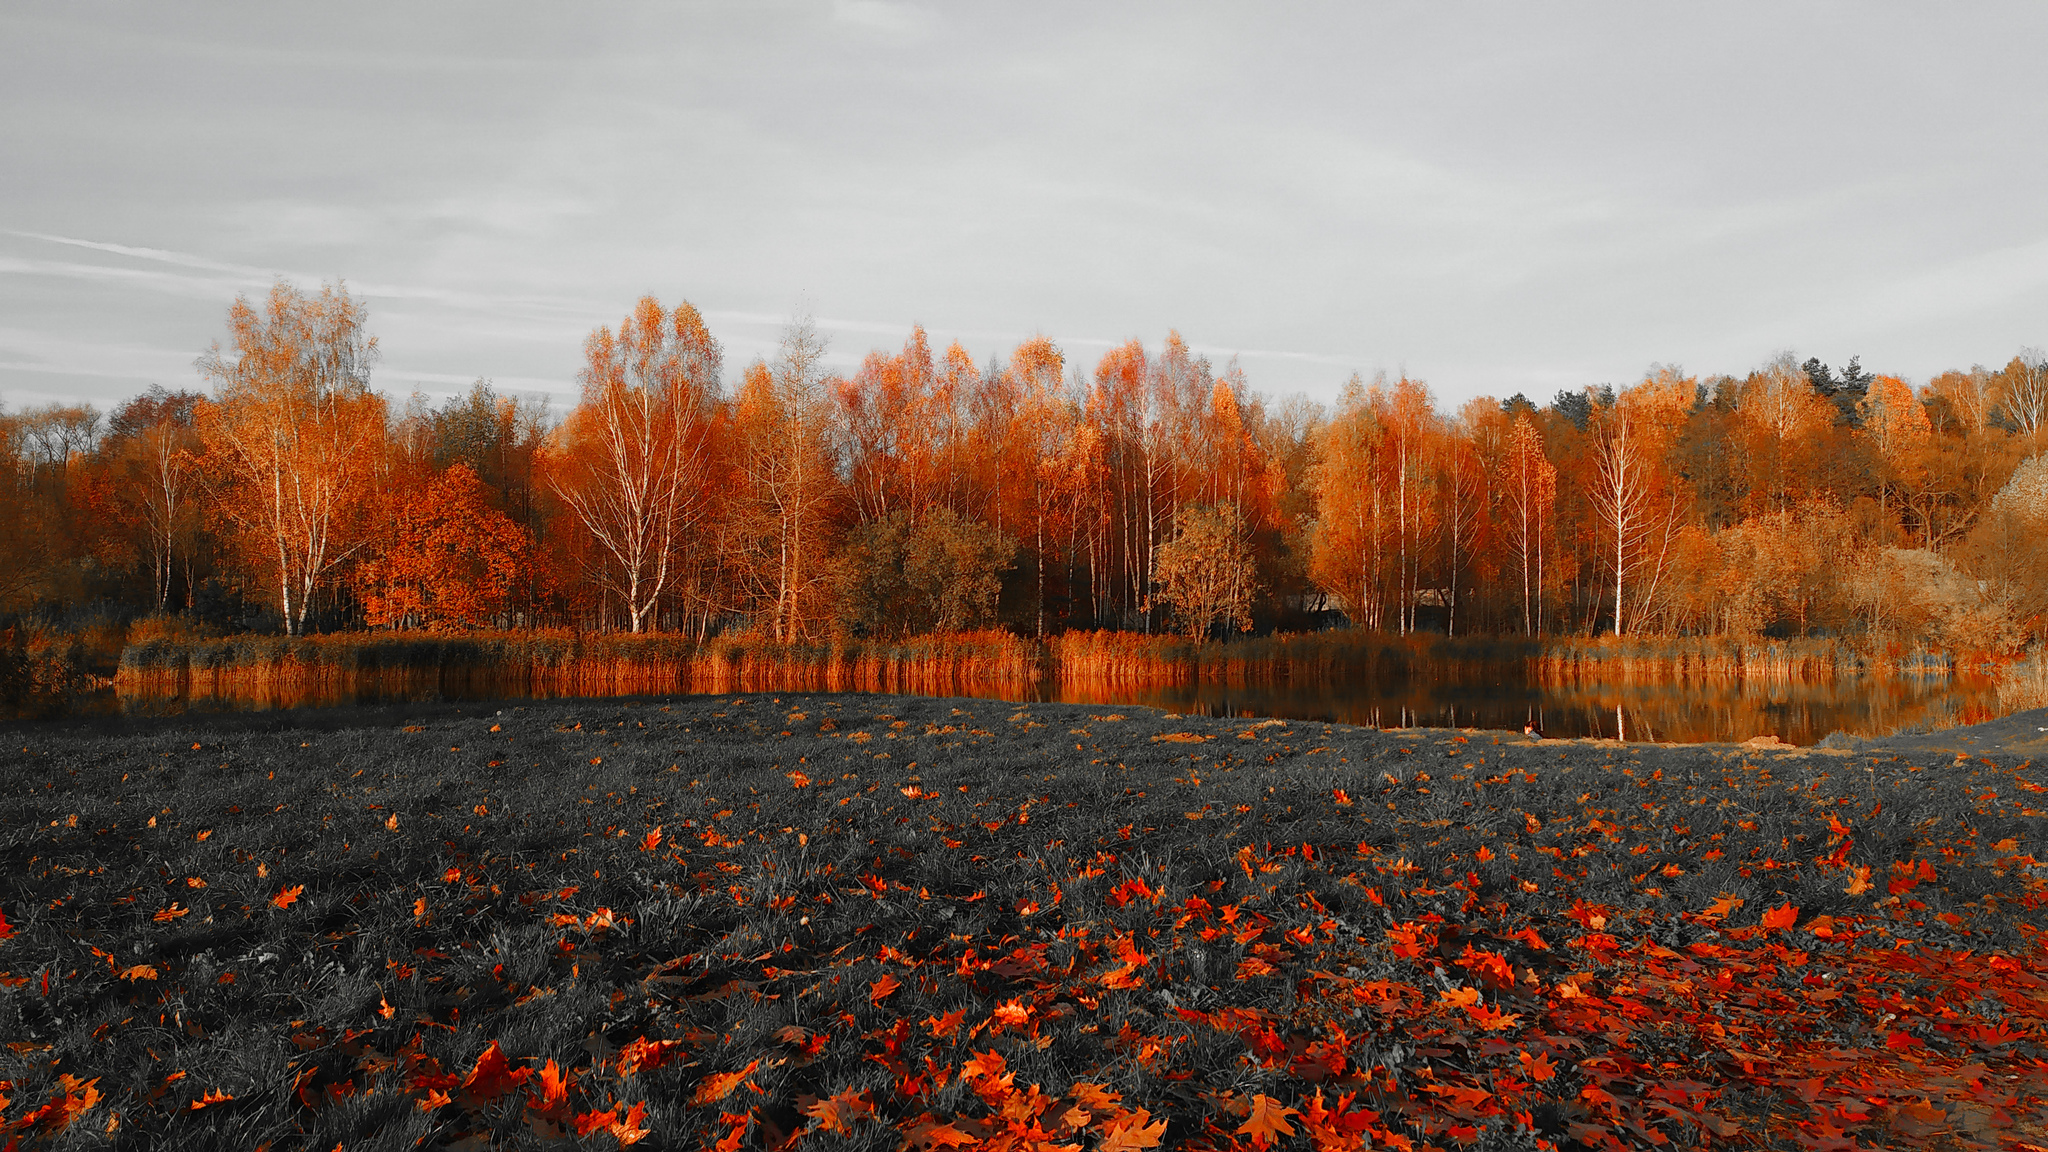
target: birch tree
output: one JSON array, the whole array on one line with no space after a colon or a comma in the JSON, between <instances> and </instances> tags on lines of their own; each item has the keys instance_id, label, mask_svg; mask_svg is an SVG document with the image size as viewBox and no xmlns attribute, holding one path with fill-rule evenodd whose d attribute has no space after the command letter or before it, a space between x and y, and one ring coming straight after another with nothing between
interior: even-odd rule
<instances>
[{"instance_id":1,"label":"birch tree","mask_svg":"<svg viewBox=\"0 0 2048 1152\"><path fill-rule=\"evenodd\" d=\"M129 514L141 522L147 537L152 575L152 593L157 611L168 610L176 558L181 542L188 551L196 520L192 466L200 446L194 428L198 393L171 393L158 385L119 408L112 419L107 442Z\"/></svg>"},{"instance_id":2,"label":"birch tree","mask_svg":"<svg viewBox=\"0 0 2048 1152\"><path fill-rule=\"evenodd\" d=\"M825 346L809 317L799 317L785 331L773 363L757 362L747 370L737 403L735 439L739 462L741 546L748 551L747 571L759 617L775 639L785 642L806 638L829 613L825 601L832 584L831 554L834 511L841 495L830 447L829 409L822 363Z\"/></svg>"},{"instance_id":3,"label":"birch tree","mask_svg":"<svg viewBox=\"0 0 2048 1152\"><path fill-rule=\"evenodd\" d=\"M652 295L641 299L616 331L600 326L586 341L582 401L561 430L549 473L550 486L597 545L599 563L592 575L622 601L633 633L654 627L659 602L682 567L681 546L706 512L707 441L712 407L718 396L721 354L696 309L685 301L669 312Z\"/></svg>"},{"instance_id":4,"label":"birch tree","mask_svg":"<svg viewBox=\"0 0 2048 1152\"><path fill-rule=\"evenodd\" d=\"M378 354L377 340L365 332L366 310L338 281L311 297L280 279L259 308L240 296L230 310L231 353L214 344L196 365L215 390L211 401L200 406L197 422L206 468L216 485L216 507L272 569L270 580L288 634L302 634L318 589L361 545L358 514L385 431L384 399L369 390L369 374Z\"/></svg>"},{"instance_id":5,"label":"birch tree","mask_svg":"<svg viewBox=\"0 0 2048 1152\"><path fill-rule=\"evenodd\" d=\"M1523 633L1534 635L1542 630L1541 601L1544 572L1544 546L1557 493L1557 471L1545 455L1542 436L1526 413L1519 414L1510 434L1500 482L1505 494L1506 535L1521 581Z\"/></svg>"}]
</instances>

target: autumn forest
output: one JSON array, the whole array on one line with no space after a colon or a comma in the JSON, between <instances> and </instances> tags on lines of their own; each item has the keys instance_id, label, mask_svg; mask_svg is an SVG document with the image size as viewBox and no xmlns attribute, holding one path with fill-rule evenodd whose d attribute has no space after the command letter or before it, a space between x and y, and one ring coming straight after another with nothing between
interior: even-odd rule
<instances>
[{"instance_id":1,"label":"autumn forest","mask_svg":"<svg viewBox=\"0 0 2048 1152\"><path fill-rule=\"evenodd\" d=\"M2048 594L2048 363L2030 350L1997 367L1956 368L1921 384L1786 354L1730 376L1653 365L1639 381L1440 407L1423 380L1351 377L1331 405L1262 396L1235 361L1216 366L1172 332L1155 350L1134 339L1085 364L1042 336L984 364L915 330L900 349L873 351L850 377L829 374L816 328L794 321L771 358L730 366L695 307L647 298L585 340L580 402L563 418L479 383L453 401L393 400L372 387L378 351L365 306L338 284L311 293L283 283L228 310L227 337L197 359L205 391L153 388L105 414L82 404L0 412L0 605L18 620L57 622L178 614L228 631L463 630L539 627L817 640L1001 627L1027 638L1096 628L1208 637L1350 624L1393 633L1851 638L1873 650L2014 654L2042 637Z\"/></svg>"}]
</instances>

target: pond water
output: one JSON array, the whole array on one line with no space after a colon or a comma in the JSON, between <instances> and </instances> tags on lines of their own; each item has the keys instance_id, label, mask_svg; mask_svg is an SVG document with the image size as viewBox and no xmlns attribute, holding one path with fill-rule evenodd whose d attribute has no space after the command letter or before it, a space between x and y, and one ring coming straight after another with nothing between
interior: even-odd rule
<instances>
[{"instance_id":1,"label":"pond water","mask_svg":"<svg viewBox=\"0 0 2048 1152\"><path fill-rule=\"evenodd\" d=\"M1519 730L1527 723L1552 738L1597 737L1670 742L1738 741L1769 734L1789 743L1810 745L1837 731L1865 737L1978 722L1996 716L1997 694L1990 678L1966 675L1934 677L1858 677L1823 683L1780 680L1535 683L1517 667L1503 667L1494 674L1408 682L1170 686L1101 692L1078 686L1052 685L1045 699L1102 704L1142 704L1188 713L1322 720L1374 727L1464 727Z\"/></svg>"},{"instance_id":2,"label":"pond water","mask_svg":"<svg viewBox=\"0 0 2048 1152\"><path fill-rule=\"evenodd\" d=\"M1550 737L1599 737L1678 742L1736 740L1769 734L1793 744L1813 744L1836 730L1868 737L1978 722L1997 715L1996 690L1990 678L1965 674L1934 676L1856 676L1821 682L1774 678L1538 683L1522 661L1465 662L1412 675L1352 675L1310 683L1136 685L1054 681L1027 685L958 687L942 695L1116 706L1142 704L1181 713L1318 720L1377 727L1469 727L1519 730L1528 723ZM103 692L80 705L85 712L151 715L439 701L550 698L576 694L536 689L529 683L497 676L439 676L429 673L309 691L264 687L210 695L124 689ZM749 684L747 692L808 690L801 685ZM634 690L663 695L658 684Z\"/></svg>"}]
</instances>

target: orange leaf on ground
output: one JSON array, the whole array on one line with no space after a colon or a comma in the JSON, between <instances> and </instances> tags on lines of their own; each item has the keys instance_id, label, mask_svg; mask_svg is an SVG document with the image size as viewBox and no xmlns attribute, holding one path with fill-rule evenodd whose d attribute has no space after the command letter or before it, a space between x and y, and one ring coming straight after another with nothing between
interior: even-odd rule
<instances>
[{"instance_id":1,"label":"orange leaf on ground","mask_svg":"<svg viewBox=\"0 0 2048 1152\"><path fill-rule=\"evenodd\" d=\"M1489 1031L1500 1031L1515 1026L1522 1018L1520 1014L1504 1013L1486 1004L1475 1004L1467 1007L1466 1011L1474 1021Z\"/></svg>"},{"instance_id":2,"label":"orange leaf on ground","mask_svg":"<svg viewBox=\"0 0 2048 1152\"><path fill-rule=\"evenodd\" d=\"M47 1133L54 1134L62 1131L80 1116L94 1106L101 1097L96 1088L97 1078L80 1083L73 1074L65 1073L58 1076L58 1094L41 1108L27 1114L12 1123L12 1128L17 1131L25 1131L39 1126Z\"/></svg>"},{"instance_id":3,"label":"orange leaf on ground","mask_svg":"<svg viewBox=\"0 0 2048 1152\"><path fill-rule=\"evenodd\" d=\"M992 1048L973 1056L962 1065L961 1073L964 1078L990 1077L1000 1077L1007 1071L1006 1059Z\"/></svg>"},{"instance_id":4,"label":"orange leaf on ground","mask_svg":"<svg viewBox=\"0 0 2048 1152\"><path fill-rule=\"evenodd\" d=\"M236 1097L216 1089L207 1091L201 1098L191 1102L190 1110L195 1112L211 1105L232 1101Z\"/></svg>"},{"instance_id":5,"label":"orange leaf on ground","mask_svg":"<svg viewBox=\"0 0 2048 1152\"><path fill-rule=\"evenodd\" d=\"M399 823L398 815L394 812L384 821L384 825L388 830L395 831L397 830Z\"/></svg>"},{"instance_id":6,"label":"orange leaf on ground","mask_svg":"<svg viewBox=\"0 0 2048 1152\"><path fill-rule=\"evenodd\" d=\"M270 904L279 909L284 909L289 907L299 899L304 890L304 885L295 885L284 889L271 898Z\"/></svg>"},{"instance_id":7,"label":"orange leaf on ground","mask_svg":"<svg viewBox=\"0 0 2048 1152\"><path fill-rule=\"evenodd\" d=\"M1547 1082L1556 1075L1556 1069L1547 1054L1532 1056L1526 1052L1519 1054L1519 1063L1524 1075L1533 1081L1539 1083Z\"/></svg>"},{"instance_id":8,"label":"orange leaf on ground","mask_svg":"<svg viewBox=\"0 0 2048 1152\"><path fill-rule=\"evenodd\" d=\"M1729 893L1721 893L1706 911L1699 914L1697 919L1703 922L1719 922L1744 905L1745 901L1742 897Z\"/></svg>"},{"instance_id":9,"label":"orange leaf on ground","mask_svg":"<svg viewBox=\"0 0 2048 1152\"><path fill-rule=\"evenodd\" d=\"M865 1098L865 1093L849 1090L816 1102L799 1110L814 1119L818 1129L850 1136L853 1132L853 1121L866 1117L874 1117L874 1106Z\"/></svg>"},{"instance_id":10,"label":"orange leaf on ground","mask_svg":"<svg viewBox=\"0 0 2048 1152\"><path fill-rule=\"evenodd\" d=\"M638 1142L651 1133L643 1124L646 1108L645 1102L636 1102L627 1109L623 1120L619 1115L620 1105L614 1104L612 1108L602 1112L595 1111L585 1112L574 1117L573 1125L579 1138L602 1130L615 1137L621 1146L628 1146Z\"/></svg>"},{"instance_id":11,"label":"orange leaf on ground","mask_svg":"<svg viewBox=\"0 0 2048 1152\"><path fill-rule=\"evenodd\" d=\"M1256 1147L1265 1148L1278 1137L1292 1135L1295 1131L1287 1124L1287 1117L1300 1115L1299 1111L1263 1094L1252 1096L1250 1116L1236 1131L1250 1136Z\"/></svg>"},{"instance_id":12,"label":"orange leaf on ground","mask_svg":"<svg viewBox=\"0 0 2048 1152\"><path fill-rule=\"evenodd\" d=\"M1765 912L1759 922L1764 929L1776 931L1788 930L1797 923L1799 909L1788 902L1778 907Z\"/></svg>"},{"instance_id":13,"label":"orange leaf on ground","mask_svg":"<svg viewBox=\"0 0 2048 1152\"><path fill-rule=\"evenodd\" d=\"M418 1101L418 1108L422 1111L433 1111L451 1104L453 1099L443 1090L436 1088L428 1089L427 1095Z\"/></svg>"},{"instance_id":14,"label":"orange leaf on ground","mask_svg":"<svg viewBox=\"0 0 2048 1152\"><path fill-rule=\"evenodd\" d=\"M946 1038L956 1034L964 1021L965 1009L958 1009L941 1016L925 1018L924 1024L935 1039Z\"/></svg>"},{"instance_id":15,"label":"orange leaf on ground","mask_svg":"<svg viewBox=\"0 0 2048 1152\"><path fill-rule=\"evenodd\" d=\"M651 1041L643 1037L630 1041L618 1051L615 1067L620 1076L629 1076L640 1070L652 1070L667 1064L678 1056L684 1048L684 1042L680 1040Z\"/></svg>"},{"instance_id":16,"label":"orange leaf on ground","mask_svg":"<svg viewBox=\"0 0 2048 1152\"><path fill-rule=\"evenodd\" d=\"M978 1143L977 1138L958 1129L950 1121L944 1122L927 1113L910 1124L904 1131L904 1144L906 1148L932 1149L961 1147Z\"/></svg>"},{"instance_id":17,"label":"orange leaf on ground","mask_svg":"<svg viewBox=\"0 0 2048 1152\"><path fill-rule=\"evenodd\" d=\"M1147 1123L1152 1119L1148 1110L1140 1108L1118 1119L1110 1121L1100 1145L1101 1152L1131 1152L1160 1146L1167 1124L1165 1120Z\"/></svg>"},{"instance_id":18,"label":"orange leaf on ground","mask_svg":"<svg viewBox=\"0 0 2048 1152\"><path fill-rule=\"evenodd\" d=\"M759 1064L758 1060L735 1072L709 1075L700 1083L692 1102L699 1105L711 1103L725 1098L757 1069Z\"/></svg>"},{"instance_id":19,"label":"orange leaf on ground","mask_svg":"<svg viewBox=\"0 0 2048 1152\"><path fill-rule=\"evenodd\" d=\"M122 970L117 973L118 978L131 981L140 980L154 980L158 978L158 971L155 967L145 964L139 964Z\"/></svg>"},{"instance_id":20,"label":"orange leaf on ground","mask_svg":"<svg viewBox=\"0 0 2048 1152\"><path fill-rule=\"evenodd\" d=\"M533 1070L529 1068L512 1068L502 1052L497 1042L493 1041L478 1058L472 1069L462 1082L462 1087L482 1100L493 1100L525 1082Z\"/></svg>"},{"instance_id":21,"label":"orange leaf on ground","mask_svg":"<svg viewBox=\"0 0 2048 1152\"><path fill-rule=\"evenodd\" d=\"M901 987L901 983L891 975L885 974L871 985L870 994L871 1003L878 1004Z\"/></svg>"},{"instance_id":22,"label":"orange leaf on ground","mask_svg":"<svg viewBox=\"0 0 2048 1152\"><path fill-rule=\"evenodd\" d=\"M173 903L170 907L157 911L152 918L157 922L168 922L182 917L189 914L189 910Z\"/></svg>"},{"instance_id":23,"label":"orange leaf on ground","mask_svg":"<svg viewBox=\"0 0 2048 1152\"><path fill-rule=\"evenodd\" d=\"M646 834L641 841L641 851L654 852L660 845L663 838L663 826L658 826Z\"/></svg>"},{"instance_id":24,"label":"orange leaf on ground","mask_svg":"<svg viewBox=\"0 0 2048 1152\"><path fill-rule=\"evenodd\" d=\"M568 1080L562 1073L554 1059L549 1058L537 1077L540 1091L536 1094L529 1092L529 1107L545 1112L560 1110L566 1103Z\"/></svg>"}]
</instances>

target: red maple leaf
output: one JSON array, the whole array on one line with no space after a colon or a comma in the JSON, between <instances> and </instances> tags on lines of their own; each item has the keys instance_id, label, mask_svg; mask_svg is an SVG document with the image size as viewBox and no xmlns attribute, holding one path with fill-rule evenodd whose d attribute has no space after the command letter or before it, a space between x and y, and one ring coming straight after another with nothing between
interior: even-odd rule
<instances>
[{"instance_id":1,"label":"red maple leaf","mask_svg":"<svg viewBox=\"0 0 2048 1152\"><path fill-rule=\"evenodd\" d=\"M493 1041L477 1059L472 1069L461 1083L462 1087L481 1100L494 1100L522 1084L532 1073L532 1068L511 1068L497 1042Z\"/></svg>"}]
</instances>

